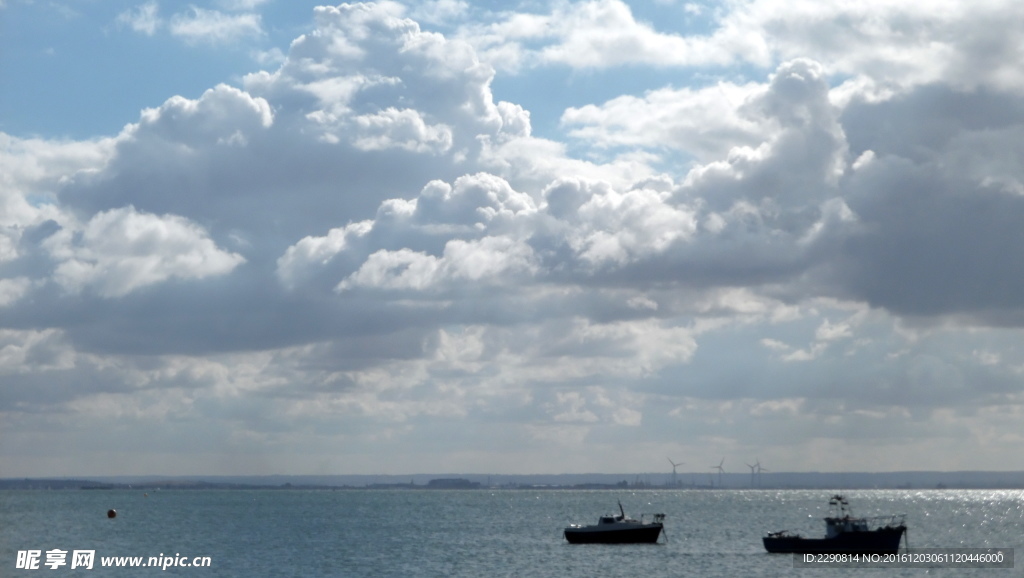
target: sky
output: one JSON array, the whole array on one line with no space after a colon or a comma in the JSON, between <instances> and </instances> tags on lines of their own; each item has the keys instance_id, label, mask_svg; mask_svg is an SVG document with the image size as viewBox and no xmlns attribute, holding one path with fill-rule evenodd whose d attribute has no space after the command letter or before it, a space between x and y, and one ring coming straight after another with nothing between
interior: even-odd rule
<instances>
[{"instance_id":1,"label":"sky","mask_svg":"<svg viewBox=\"0 0 1024 578\"><path fill-rule=\"evenodd\" d=\"M1020 470L1024 468L1024 72L1024 4L1013 0L966 2L735 0L721 2L578 0L384 2L330 6L284 0L202 0L189 4L153 0L0 0L0 476L671 472L670 458L681 472L742 472L756 460L768 471Z\"/></svg>"}]
</instances>

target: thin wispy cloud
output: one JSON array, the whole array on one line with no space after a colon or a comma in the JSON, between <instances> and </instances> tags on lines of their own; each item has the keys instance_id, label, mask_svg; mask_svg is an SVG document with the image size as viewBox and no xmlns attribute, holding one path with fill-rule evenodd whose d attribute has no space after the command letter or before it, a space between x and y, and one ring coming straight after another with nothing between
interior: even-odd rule
<instances>
[{"instance_id":1,"label":"thin wispy cloud","mask_svg":"<svg viewBox=\"0 0 1024 578\"><path fill-rule=\"evenodd\" d=\"M130 27L133 30L140 33L151 36L155 34L158 29L163 23L159 15L159 6L155 1L143 4L123 12L117 16L117 23Z\"/></svg>"},{"instance_id":2,"label":"thin wispy cloud","mask_svg":"<svg viewBox=\"0 0 1024 578\"><path fill-rule=\"evenodd\" d=\"M249 13L241 14L229 14L214 10L208 10L196 7L192 7L189 12L176 14L169 20L168 25L170 33L189 42L206 42L224 44L262 34L261 15Z\"/></svg>"}]
</instances>

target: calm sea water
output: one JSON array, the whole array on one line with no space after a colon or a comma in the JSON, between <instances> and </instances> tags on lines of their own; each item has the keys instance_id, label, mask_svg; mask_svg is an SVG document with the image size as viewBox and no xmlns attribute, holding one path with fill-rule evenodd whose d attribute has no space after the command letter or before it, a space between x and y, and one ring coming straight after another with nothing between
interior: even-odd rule
<instances>
[{"instance_id":1,"label":"calm sea water","mask_svg":"<svg viewBox=\"0 0 1024 578\"><path fill-rule=\"evenodd\" d=\"M426 490L364 491L164 490L142 491L0 491L0 576L285 576L308 577L363 576L672 576L737 577L806 575L879 576L1024 576L1024 491L845 491L856 515L906 513L911 548L997 547L1014 548L1021 558L1014 569L794 569L792 556L765 554L760 539L768 531L790 529L812 536L822 536L830 491L743 491L659 490L633 491L534 491L522 490L430 491ZM616 510L620 499L629 514L666 513L666 535L658 545L568 545L560 534L568 523L594 523L598 515ZM100 568L101 556L209 556L213 565L199 568ZM54 570L41 565L38 570L16 569L17 550L68 550L68 566ZM96 550L94 569L70 569L71 550ZM114 520L105 515L112 507L118 514Z\"/></svg>"}]
</instances>

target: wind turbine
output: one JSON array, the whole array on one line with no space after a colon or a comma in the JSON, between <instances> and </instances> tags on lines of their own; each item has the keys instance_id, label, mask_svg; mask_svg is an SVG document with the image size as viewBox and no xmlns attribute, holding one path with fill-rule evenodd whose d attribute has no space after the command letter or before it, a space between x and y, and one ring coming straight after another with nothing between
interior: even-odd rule
<instances>
[{"instance_id":1,"label":"wind turbine","mask_svg":"<svg viewBox=\"0 0 1024 578\"><path fill-rule=\"evenodd\" d=\"M751 480L750 485L753 489L755 482L755 471L760 467L757 461L754 465L749 464L745 464L751 471Z\"/></svg>"},{"instance_id":2,"label":"wind turbine","mask_svg":"<svg viewBox=\"0 0 1024 578\"><path fill-rule=\"evenodd\" d=\"M668 459L669 463L673 466L672 481L672 485L673 487L677 486L677 476L676 467L684 464L683 462L677 463L673 462L669 457Z\"/></svg>"},{"instance_id":3,"label":"wind turbine","mask_svg":"<svg viewBox=\"0 0 1024 578\"><path fill-rule=\"evenodd\" d=\"M758 487L761 487L762 484L761 479L761 473L764 471L771 471L766 469L765 469L760 465L759 460L755 462L755 463L757 467L757 477Z\"/></svg>"},{"instance_id":4,"label":"wind turbine","mask_svg":"<svg viewBox=\"0 0 1024 578\"><path fill-rule=\"evenodd\" d=\"M722 487L722 475L724 471L723 467L724 461L724 456L717 466L711 466L711 469L715 469L718 470L719 482L719 486Z\"/></svg>"}]
</instances>

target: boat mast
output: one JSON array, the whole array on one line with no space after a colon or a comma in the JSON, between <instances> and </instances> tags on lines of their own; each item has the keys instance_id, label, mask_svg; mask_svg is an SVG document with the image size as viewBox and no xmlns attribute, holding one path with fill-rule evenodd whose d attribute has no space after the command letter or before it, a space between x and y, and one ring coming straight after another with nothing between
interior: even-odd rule
<instances>
[{"instance_id":1,"label":"boat mast","mask_svg":"<svg viewBox=\"0 0 1024 578\"><path fill-rule=\"evenodd\" d=\"M843 496L838 494L831 497L829 504L833 508L832 516L838 518L843 518L853 513L849 510L848 501Z\"/></svg>"}]
</instances>

